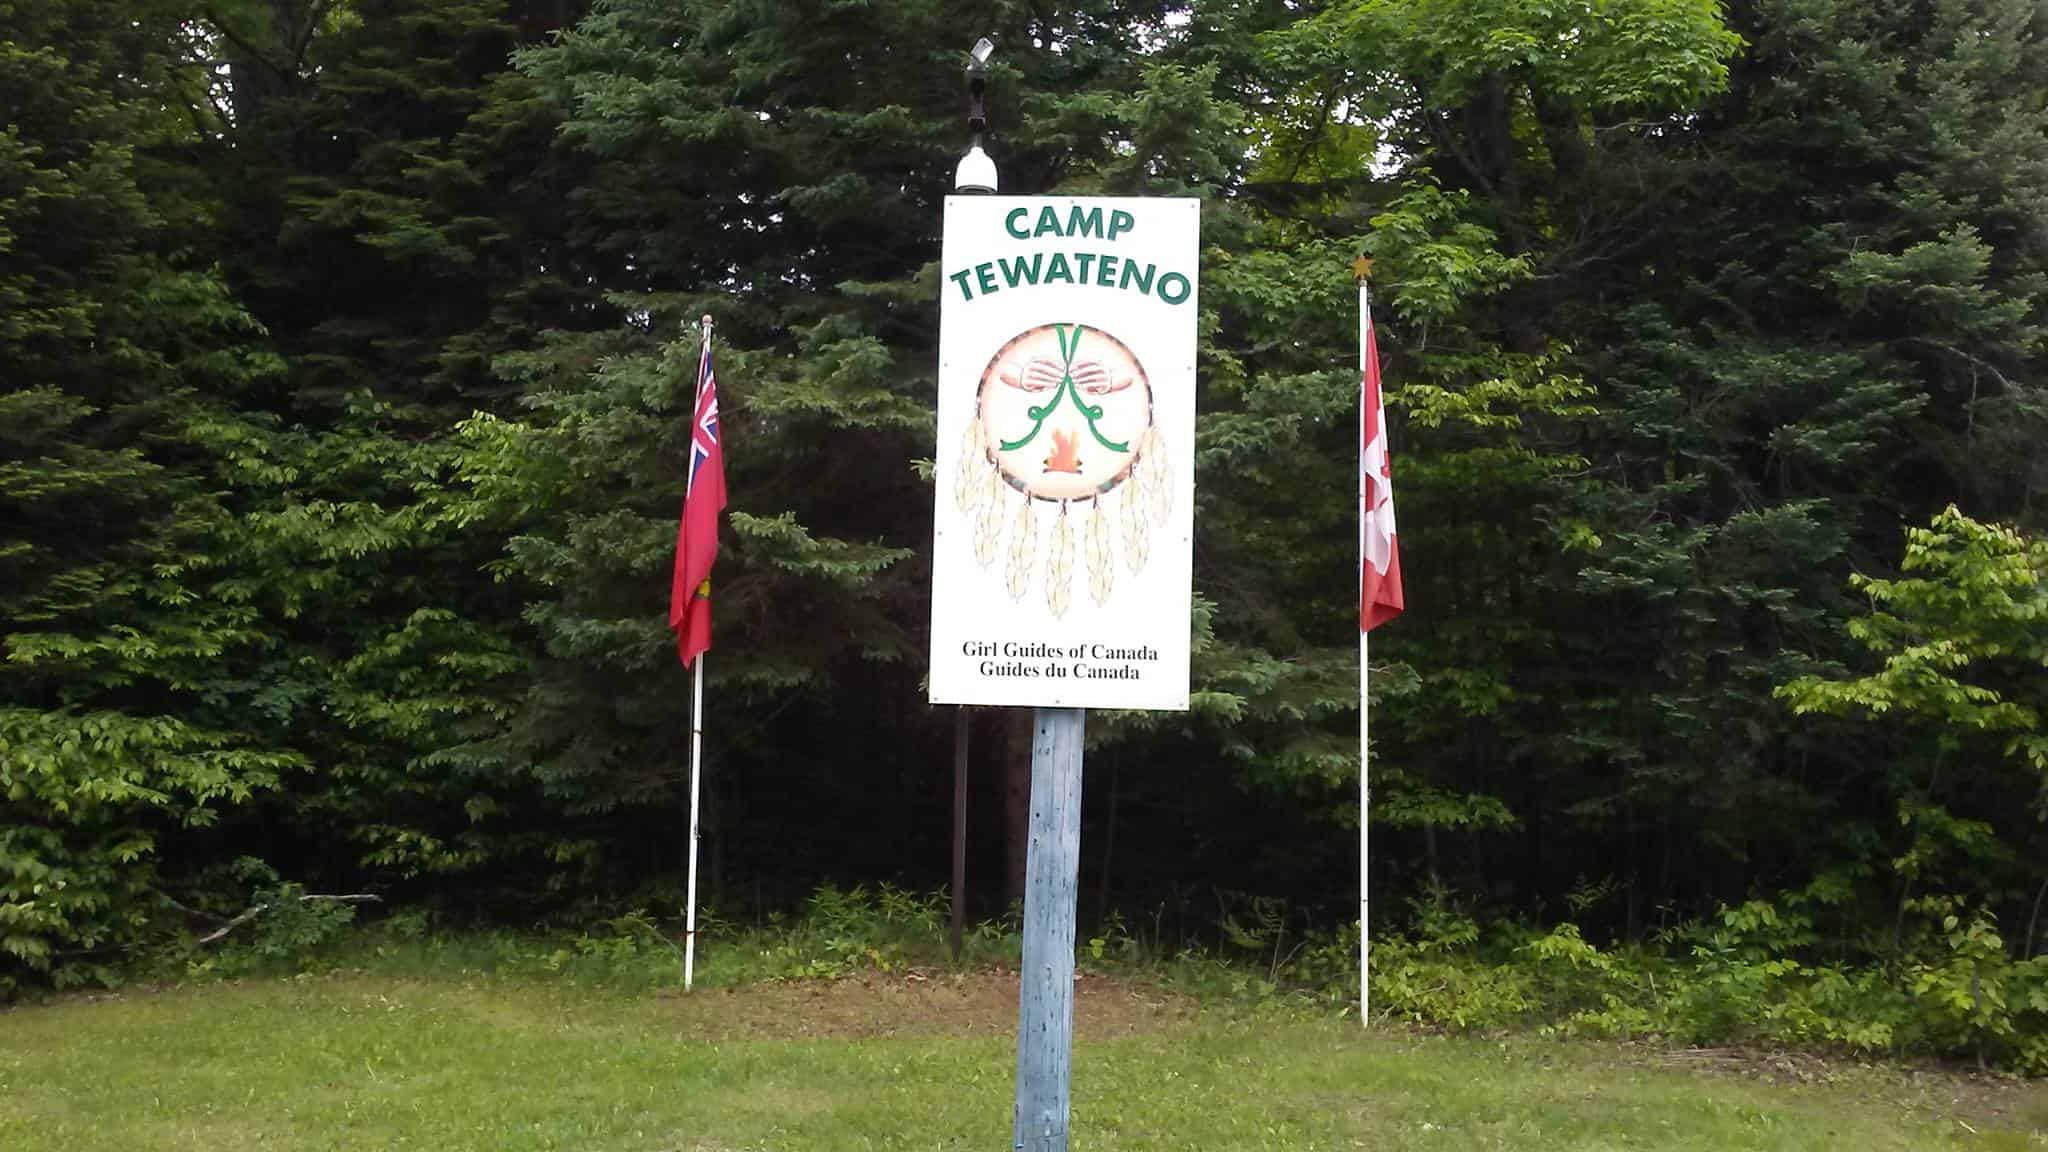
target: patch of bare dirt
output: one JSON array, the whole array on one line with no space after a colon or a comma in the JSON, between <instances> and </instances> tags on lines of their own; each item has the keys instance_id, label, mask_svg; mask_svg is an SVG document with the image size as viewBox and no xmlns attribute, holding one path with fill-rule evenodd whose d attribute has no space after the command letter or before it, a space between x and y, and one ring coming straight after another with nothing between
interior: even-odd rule
<instances>
[{"instance_id":1,"label":"patch of bare dirt","mask_svg":"<svg viewBox=\"0 0 2048 1152\"><path fill-rule=\"evenodd\" d=\"M661 1002L682 1026L712 1039L856 1038L1015 1035L1020 981L1014 971L987 970L964 973L865 973L840 979L767 984L662 995ZM1193 1001L1155 987L1084 973L1075 982L1075 1022L1077 1038L1095 1040L1159 1032L1191 1018L1195 1010Z\"/></svg>"}]
</instances>

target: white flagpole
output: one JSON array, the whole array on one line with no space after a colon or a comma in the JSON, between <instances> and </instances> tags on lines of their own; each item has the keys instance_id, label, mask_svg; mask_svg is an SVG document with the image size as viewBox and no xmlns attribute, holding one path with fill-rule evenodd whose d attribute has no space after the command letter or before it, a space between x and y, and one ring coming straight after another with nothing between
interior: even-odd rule
<instances>
[{"instance_id":1,"label":"white flagpole","mask_svg":"<svg viewBox=\"0 0 2048 1152\"><path fill-rule=\"evenodd\" d=\"M704 666L708 653L699 652L695 661L691 715L689 839L688 844L686 929L684 980L686 993L693 987L695 949L697 932L697 889L699 829L699 807L702 734ZM702 357L708 357L712 332L712 319L708 314L702 317L703 344L700 354L700 370L691 410L691 434L693 447L696 434L696 403L703 384ZM686 502L695 471L692 466L686 479Z\"/></svg>"},{"instance_id":2,"label":"white flagpole","mask_svg":"<svg viewBox=\"0 0 2048 1152\"><path fill-rule=\"evenodd\" d=\"M689 829L685 966L685 990L689 991L693 986L695 948L697 931L696 906L699 828L699 792L701 753L704 667L706 653L700 653L695 661L691 730L690 825Z\"/></svg>"},{"instance_id":3,"label":"white flagpole","mask_svg":"<svg viewBox=\"0 0 2048 1152\"><path fill-rule=\"evenodd\" d=\"M1367 670L1368 633L1360 631L1360 737L1361 759L1360 804L1360 1007L1362 1024L1369 1027L1369 956L1370 946L1368 929L1369 857L1368 853L1370 792L1367 770L1368 690L1369 674Z\"/></svg>"},{"instance_id":4,"label":"white flagpole","mask_svg":"<svg viewBox=\"0 0 2048 1152\"><path fill-rule=\"evenodd\" d=\"M1368 633L1361 629L1359 634L1360 764L1360 826L1359 849L1360 883L1360 1009L1362 1026L1370 1025L1369 1002L1369 817L1370 795L1368 765L1369 690ZM1359 471L1359 582L1361 589L1365 560L1364 546L1365 486L1363 467L1364 437L1367 415L1363 381L1367 370L1366 326L1369 322L1369 292L1362 275L1358 282L1359 304L1359 358L1361 385L1361 404L1359 416L1359 449L1361 453Z\"/></svg>"}]
</instances>

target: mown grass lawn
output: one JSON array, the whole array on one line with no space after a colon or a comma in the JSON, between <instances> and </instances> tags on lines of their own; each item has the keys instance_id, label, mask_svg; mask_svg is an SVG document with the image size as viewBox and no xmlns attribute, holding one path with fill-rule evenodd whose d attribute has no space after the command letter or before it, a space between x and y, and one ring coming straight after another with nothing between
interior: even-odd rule
<instances>
[{"instance_id":1,"label":"mown grass lawn","mask_svg":"<svg viewBox=\"0 0 2048 1152\"><path fill-rule=\"evenodd\" d=\"M402 978L343 973L67 999L0 1012L0 1148L13 1152L374 1149L736 1152L740 1150L1007 1149L1015 980L998 974L873 977L826 983L671 993L629 993L521 978ZM2048 1097L2038 1087L1952 1076L1813 1065L1792 1083L1773 1081L1764 1065L1733 1072L1674 1054L1524 1038L1501 1041L1437 1038L1281 1013L1195 1005L1146 986L1084 981L1075 1067L1074 1149L1670 1150L1891 1150L2048 1148Z\"/></svg>"}]
</instances>

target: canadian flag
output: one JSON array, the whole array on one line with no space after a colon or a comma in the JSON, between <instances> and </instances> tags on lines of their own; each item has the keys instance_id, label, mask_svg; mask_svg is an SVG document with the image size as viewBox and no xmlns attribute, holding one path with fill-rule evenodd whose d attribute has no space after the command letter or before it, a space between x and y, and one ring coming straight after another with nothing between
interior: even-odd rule
<instances>
[{"instance_id":1,"label":"canadian flag","mask_svg":"<svg viewBox=\"0 0 2048 1152\"><path fill-rule=\"evenodd\" d=\"M1360 288L1362 378L1360 484L1360 631L1367 632L1401 614L1404 606L1385 420L1375 335L1366 291Z\"/></svg>"}]
</instances>

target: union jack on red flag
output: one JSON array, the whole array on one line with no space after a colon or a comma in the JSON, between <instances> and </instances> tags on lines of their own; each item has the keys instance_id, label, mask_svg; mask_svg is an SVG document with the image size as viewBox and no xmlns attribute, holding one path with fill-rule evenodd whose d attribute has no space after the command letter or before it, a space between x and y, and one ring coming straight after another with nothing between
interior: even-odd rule
<instances>
[{"instance_id":1,"label":"union jack on red flag","mask_svg":"<svg viewBox=\"0 0 2048 1152\"><path fill-rule=\"evenodd\" d=\"M676 632L678 652L685 667L711 646L710 572L718 550L718 519L726 505L726 489L712 353L708 330L701 355L692 431L686 495L679 525L668 624Z\"/></svg>"}]
</instances>

